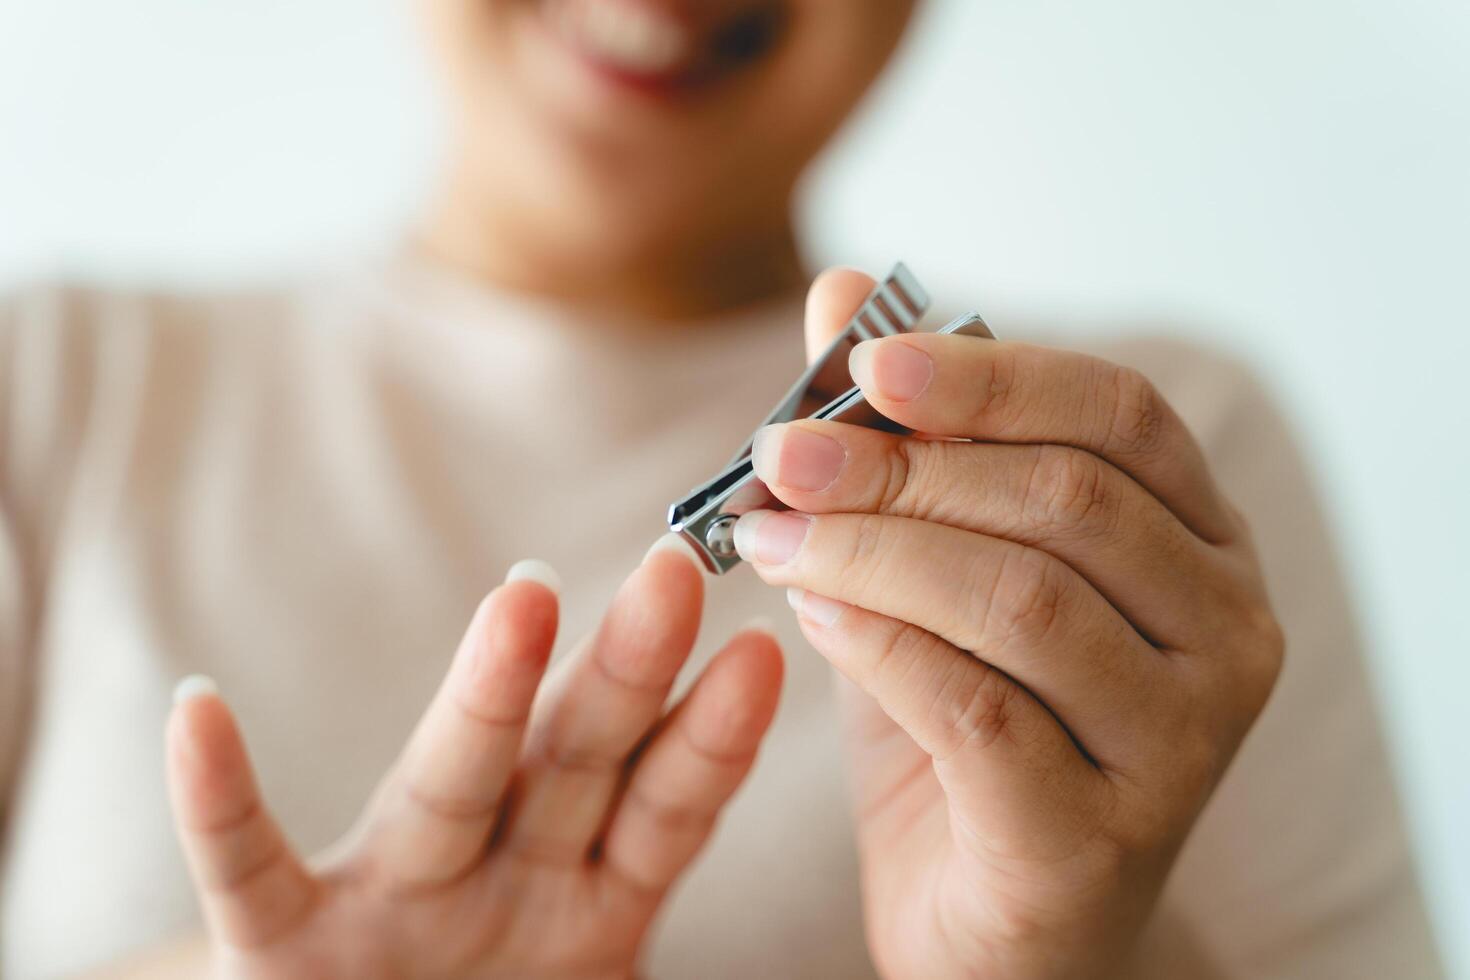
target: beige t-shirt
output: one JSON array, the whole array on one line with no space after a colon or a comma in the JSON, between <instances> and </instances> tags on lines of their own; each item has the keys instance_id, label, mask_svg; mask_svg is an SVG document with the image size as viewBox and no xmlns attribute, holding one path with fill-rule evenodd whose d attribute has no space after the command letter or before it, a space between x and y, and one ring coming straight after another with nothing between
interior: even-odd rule
<instances>
[{"instance_id":1,"label":"beige t-shirt","mask_svg":"<svg viewBox=\"0 0 1470 980\"><path fill-rule=\"evenodd\" d=\"M801 369L798 298L672 333L500 296L400 259L274 288L196 296L53 288L20 292L0 312L0 790L9 832L0 882L0 970L7 979L60 976L196 927L196 910L167 816L160 734L174 680L195 670L215 676L240 715L268 797L295 843L310 853L347 828L427 701L476 602L519 557L547 558L566 579L563 644L590 629L616 585L660 532L665 505L716 470ZM1222 977L1424 977L1438 975L1345 596L1307 480L1287 435L1256 386L1236 367L1173 343L1136 341L1101 350L1152 375L1202 440L1221 481L1254 523L1290 648L1280 688L1185 848L1140 958L1140 975L1199 975L1180 947L1195 949ZM743 569L710 583L701 662L715 642L756 613L775 617L788 653L788 683L768 748L705 855L674 895L651 949L652 977L855 977L869 975L828 667L802 641L781 596ZM1027 336L1023 326L996 324L1003 336Z\"/></svg>"}]
</instances>

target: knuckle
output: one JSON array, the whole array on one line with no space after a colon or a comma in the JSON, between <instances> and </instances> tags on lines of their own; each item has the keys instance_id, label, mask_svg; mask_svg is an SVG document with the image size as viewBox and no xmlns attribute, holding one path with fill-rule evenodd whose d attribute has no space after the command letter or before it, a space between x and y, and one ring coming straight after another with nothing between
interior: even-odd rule
<instances>
[{"instance_id":1,"label":"knuckle","mask_svg":"<svg viewBox=\"0 0 1470 980\"><path fill-rule=\"evenodd\" d=\"M976 383L973 419L976 431L1003 435L1014 426L1019 415L1017 389L1018 361L1014 354L1003 348L992 348L989 356L984 358Z\"/></svg>"},{"instance_id":2,"label":"knuckle","mask_svg":"<svg viewBox=\"0 0 1470 980\"><path fill-rule=\"evenodd\" d=\"M1197 682L1184 685L1169 704L1160 706L1156 720L1161 737L1148 748L1146 766L1131 773L1151 786L1170 786L1169 803L1136 814L1133 820L1133 845L1144 845L1176 830L1183 815L1196 812L1223 775L1238 742L1229 725L1223 724L1219 680L1213 675L1199 675Z\"/></svg>"},{"instance_id":3,"label":"knuckle","mask_svg":"<svg viewBox=\"0 0 1470 980\"><path fill-rule=\"evenodd\" d=\"M405 780L403 787L403 792L412 805L424 813L446 822L478 822L496 813L500 804L499 797L484 799L448 794L430 789L412 780Z\"/></svg>"},{"instance_id":4,"label":"knuckle","mask_svg":"<svg viewBox=\"0 0 1470 980\"><path fill-rule=\"evenodd\" d=\"M1241 659L1241 671L1247 710L1252 719L1261 711L1275 686L1284 664L1286 641L1284 630L1270 608L1264 604L1257 604L1247 616L1247 638L1244 644L1244 655Z\"/></svg>"},{"instance_id":5,"label":"knuckle","mask_svg":"<svg viewBox=\"0 0 1470 980\"><path fill-rule=\"evenodd\" d=\"M1177 733L1170 741L1170 765L1176 775L1170 777L1183 786L1212 786L1221 774L1229 755L1228 751L1213 725L1197 724Z\"/></svg>"},{"instance_id":6,"label":"knuckle","mask_svg":"<svg viewBox=\"0 0 1470 980\"><path fill-rule=\"evenodd\" d=\"M1243 544L1248 553L1254 554L1254 532L1250 522L1244 511L1231 500L1222 494L1218 498L1228 524L1233 532L1231 536L1234 540Z\"/></svg>"},{"instance_id":7,"label":"knuckle","mask_svg":"<svg viewBox=\"0 0 1470 980\"><path fill-rule=\"evenodd\" d=\"M989 594L984 601L982 637L1004 644L1016 642L1035 642L1046 636L1056 627L1066 600L1066 579L1060 572L1054 559L1038 551L1018 547L1006 552L995 571Z\"/></svg>"},{"instance_id":8,"label":"knuckle","mask_svg":"<svg viewBox=\"0 0 1470 980\"><path fill-rule=\"evenodd\" d=\"M1162 397L1152 383L1142 374L1135 369L1113 366L1110 370L1110 382L1112 401L1112 412L1110 440L1130 454L1142 454L1153 450L1158 444L1165 422L1165 407Z\"/></svg>"},{"instance_id":9,"label":"knuckle","mask_svg":"<svg viewBox=\"0 0 1470 980\"><path fill-rule=\"evenodd\" d=\"M949 669L953 676L944 679L943 684L955 690L956 696L935 698L935 709L940 715L936 720L942 743L935 759L941 762L963 749L982 750L1003 739L1014 738L1020 689L997 670L976 660L956 658Z\"/></svg>"},{"instance_id":10,"label":"knuckle","mask_svg":"<svg viewBox=\"0 0 1470 980\"><path fill-rule=\"evenodd\" d=\"M658 830L660 836L669 836L681 834L703 834L711 828L718 816L718 809L697 806L686 801L654 795L644 788L639 792L629 791L628 798Z\"/></svg>"},{"instance_id":11,"label":"knuckle","mask_svg":"<svg viewBox=\"0 0 1470 980\"><path fill-rule=\"evenodd\" d=\"M237 866L226 869L218 869L212 873L206 872L206 890L223 895L244 890L252 883L264 876L288 857L285 843L278 838L259 853L242 857L236 862Z\"/></svg>"},{"instance_id":12,"label":"knuckle","mask_svg":"<svg viewBox=\"0 0 1470 980\"><path fill-rule=\"evenodd\" d=\"M626 754L620 749L610 749L598 746L570 744L557 744L546 747L534 761L566 774L596 775L619 769L626 761Z\"/></svg>"},{"instance_id":13,"label":"knuckle","mask_svg":"<svg viewBox=\"0 0 1470 980\"><path fill-rule=\"evenodd\" d=\"M748 765L752 760L758 728L760 711L746 701L738 701L727 706L723 713L708 712L703 716L704 725L699 729L692 725L674 726L691 758L708 771L738 768Z\"/></svg>"},{"instance_id":14,"label":"knuckle","mask_svg":"<svg viewBox=\"0 0 1470 980\"><path fill-rule=\"evenodd\" d=\"M476 682L482 688L461 692L451 692L447 701L459 717L471 727L480 729L491 736L519 729L528 721L528 712L523 711L511 713L495 710L495 696L498 692L489 689L488 682L481 680Z\"/></svg>"},{"instance_id":15,"label":"knuckle","mask_svg":"<svg viewBox=\"0 0 1470 980\"><path fill-rule=\"evenodd\" d=\"M910 439L900 439L890 464L888 483L885 494L883 508L887 513L926 520L946 494L945 477L942 463L934 449L939 443L931 443Z\"/></svg>"},{"instance_id":16,"label":"knuckle","mask_svg":"<svg viewBox=\"0 0 1470 980\"><path fill-rule=\"evenodd\" d=\"M921 477L919 456L910 440L901 438L896 441L892 452L885 455L886 465L882 470L878 496L878 510L886 512L896 512L914 496L915 485Z\"/></svg>"},{"instance_id":17,"label":"knuckle","mask_svg":"<svg viewBox=\"0 0 1470 980\"><path fill-rule=\"evenodd\" d=\"M934 642L932 635L920 628L907 623L901 623L878 649L873 666L873 677L878 687L886 689L895 689L902 686L905 675L922 661L925 648Z\"/></svg>"},{"instance_id":18,"label":"knuckle","mask_svg":"<svg viewBox=\"0 0 1470 980\"><path fill-rule=\"evenodd\" d=\"M1022 519L1031 530L1048 531L1061 527L1084 529L1105 533L1115 528L1118 522L1120 501L1110 486L1103 462L1085 451L1062 446L1047 445L1038 447L1024 493L1022 508Z\"/></svg>"},{"instance_id":19,"label":"knuckle","mask_svg":"<svg viewBox=\"0 0 1470 980\"><path fill-rule=\"evenodd\" d=\"M884 581L891 550L887 545L889 521L882 515L870 514L852 515L844 558L845 562L840 566L845 577L850 577L859 594L866 594L869 588Z\"/></svg>"},{"instance_id":20,"label":"knuckle","mask_svg":"<svg viewBox=\"0 0 1470 980\"><path fill-rule=\"evenodd\" d=\"M1229 709L1233 717L1250 722L1259 714L1275 687L1285 663L1288 642L1285 631L1259 581L1236 578L1222 591L1218 637L1213 649L1229 689L1237 694L1229 700Z\"/></svg>"}]
</instances>

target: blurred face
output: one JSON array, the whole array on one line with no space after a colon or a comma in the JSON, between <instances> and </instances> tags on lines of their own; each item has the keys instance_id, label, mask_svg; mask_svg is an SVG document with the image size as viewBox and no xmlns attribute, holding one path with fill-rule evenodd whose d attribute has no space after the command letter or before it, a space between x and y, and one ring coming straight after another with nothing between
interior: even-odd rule
<instances>
[{"instance_id":1,"label":"blurred face","mask_svg":"<svg viewBox=\"0 0 1470 980\"><path fill-rule=\"evenodd\" d=\"M467 209L483 205L514 225L529 247L570 249L592 255L676 248L694 239L744 234L761 222L786 221L790 192L800 174L874 79L893 50L912 11L914 0L420 0L453 101L456 140L452 188Z\"/></svg>"}]
</instances>

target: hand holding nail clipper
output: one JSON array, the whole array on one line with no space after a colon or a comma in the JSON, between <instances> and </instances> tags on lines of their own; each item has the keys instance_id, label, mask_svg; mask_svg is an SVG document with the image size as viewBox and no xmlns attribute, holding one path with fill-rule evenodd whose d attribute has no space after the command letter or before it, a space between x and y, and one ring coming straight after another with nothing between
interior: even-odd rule
<instances>
[{"instance_id":1,"label":"hand holding nail clipper","mask_svg":"<svg viewBox=\"0 0 1470 980\"><path fill-rule=\"evenodd\" d=\"M904 332L859 343L850 353L851 378L892 429L944 438L920 438L836 421L800 418L765 427L754 437L752 471L782 508L745 511L733 528L733 546L765 582L786 588L807 639L845 676L869 946L885 977L1105 977L1128 955L1181 843L1272 688L1284 650L1245 523L1216 488L1194 439L1148 380L1126 368L1069 352L977 337ZM874 285L863 275L839 269L820 278L808 300L808 349L821 350Z\"/></svg>"}]
</instances>

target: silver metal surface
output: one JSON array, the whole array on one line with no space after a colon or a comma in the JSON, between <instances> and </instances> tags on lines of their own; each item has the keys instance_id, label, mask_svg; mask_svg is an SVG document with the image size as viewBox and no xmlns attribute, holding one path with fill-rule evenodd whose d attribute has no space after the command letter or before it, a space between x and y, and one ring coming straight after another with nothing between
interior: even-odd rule
<instances>
[{"instance_id":1,"label":"silver metal surface","mask_svg":"<svg viewBox=\"0 0 1470 980\"><path fill-rule=\"evenodd\" d=\"M929 305L929 296L902 262L869 295L832 343L806 370L760 426L803 418L837 421L898 432L909 431L884 417L868 404L848 372L848 354L860 341L914 331ZM668 520L669 529L687 539L712 573L721 574L741 563L734 546L733 528L740 515L752 510L784 508L754 474L751 454L754 432L722 472L669 507ZM994 338L978 314L962 315L937 332Z\"/></svg>"},{"instance_id":2,"label":"silver metal surface","mask_svg":"<svg viewBox=\"0 0 1470 980\"><path fill-rule=\"evenodd\" d=\"M725 514L715 518L709 523L704 538L707 548L712 555L723 559L738 558L734 540L734 527L739 517L731 514Z\"/></svg>"}]
</instances>

